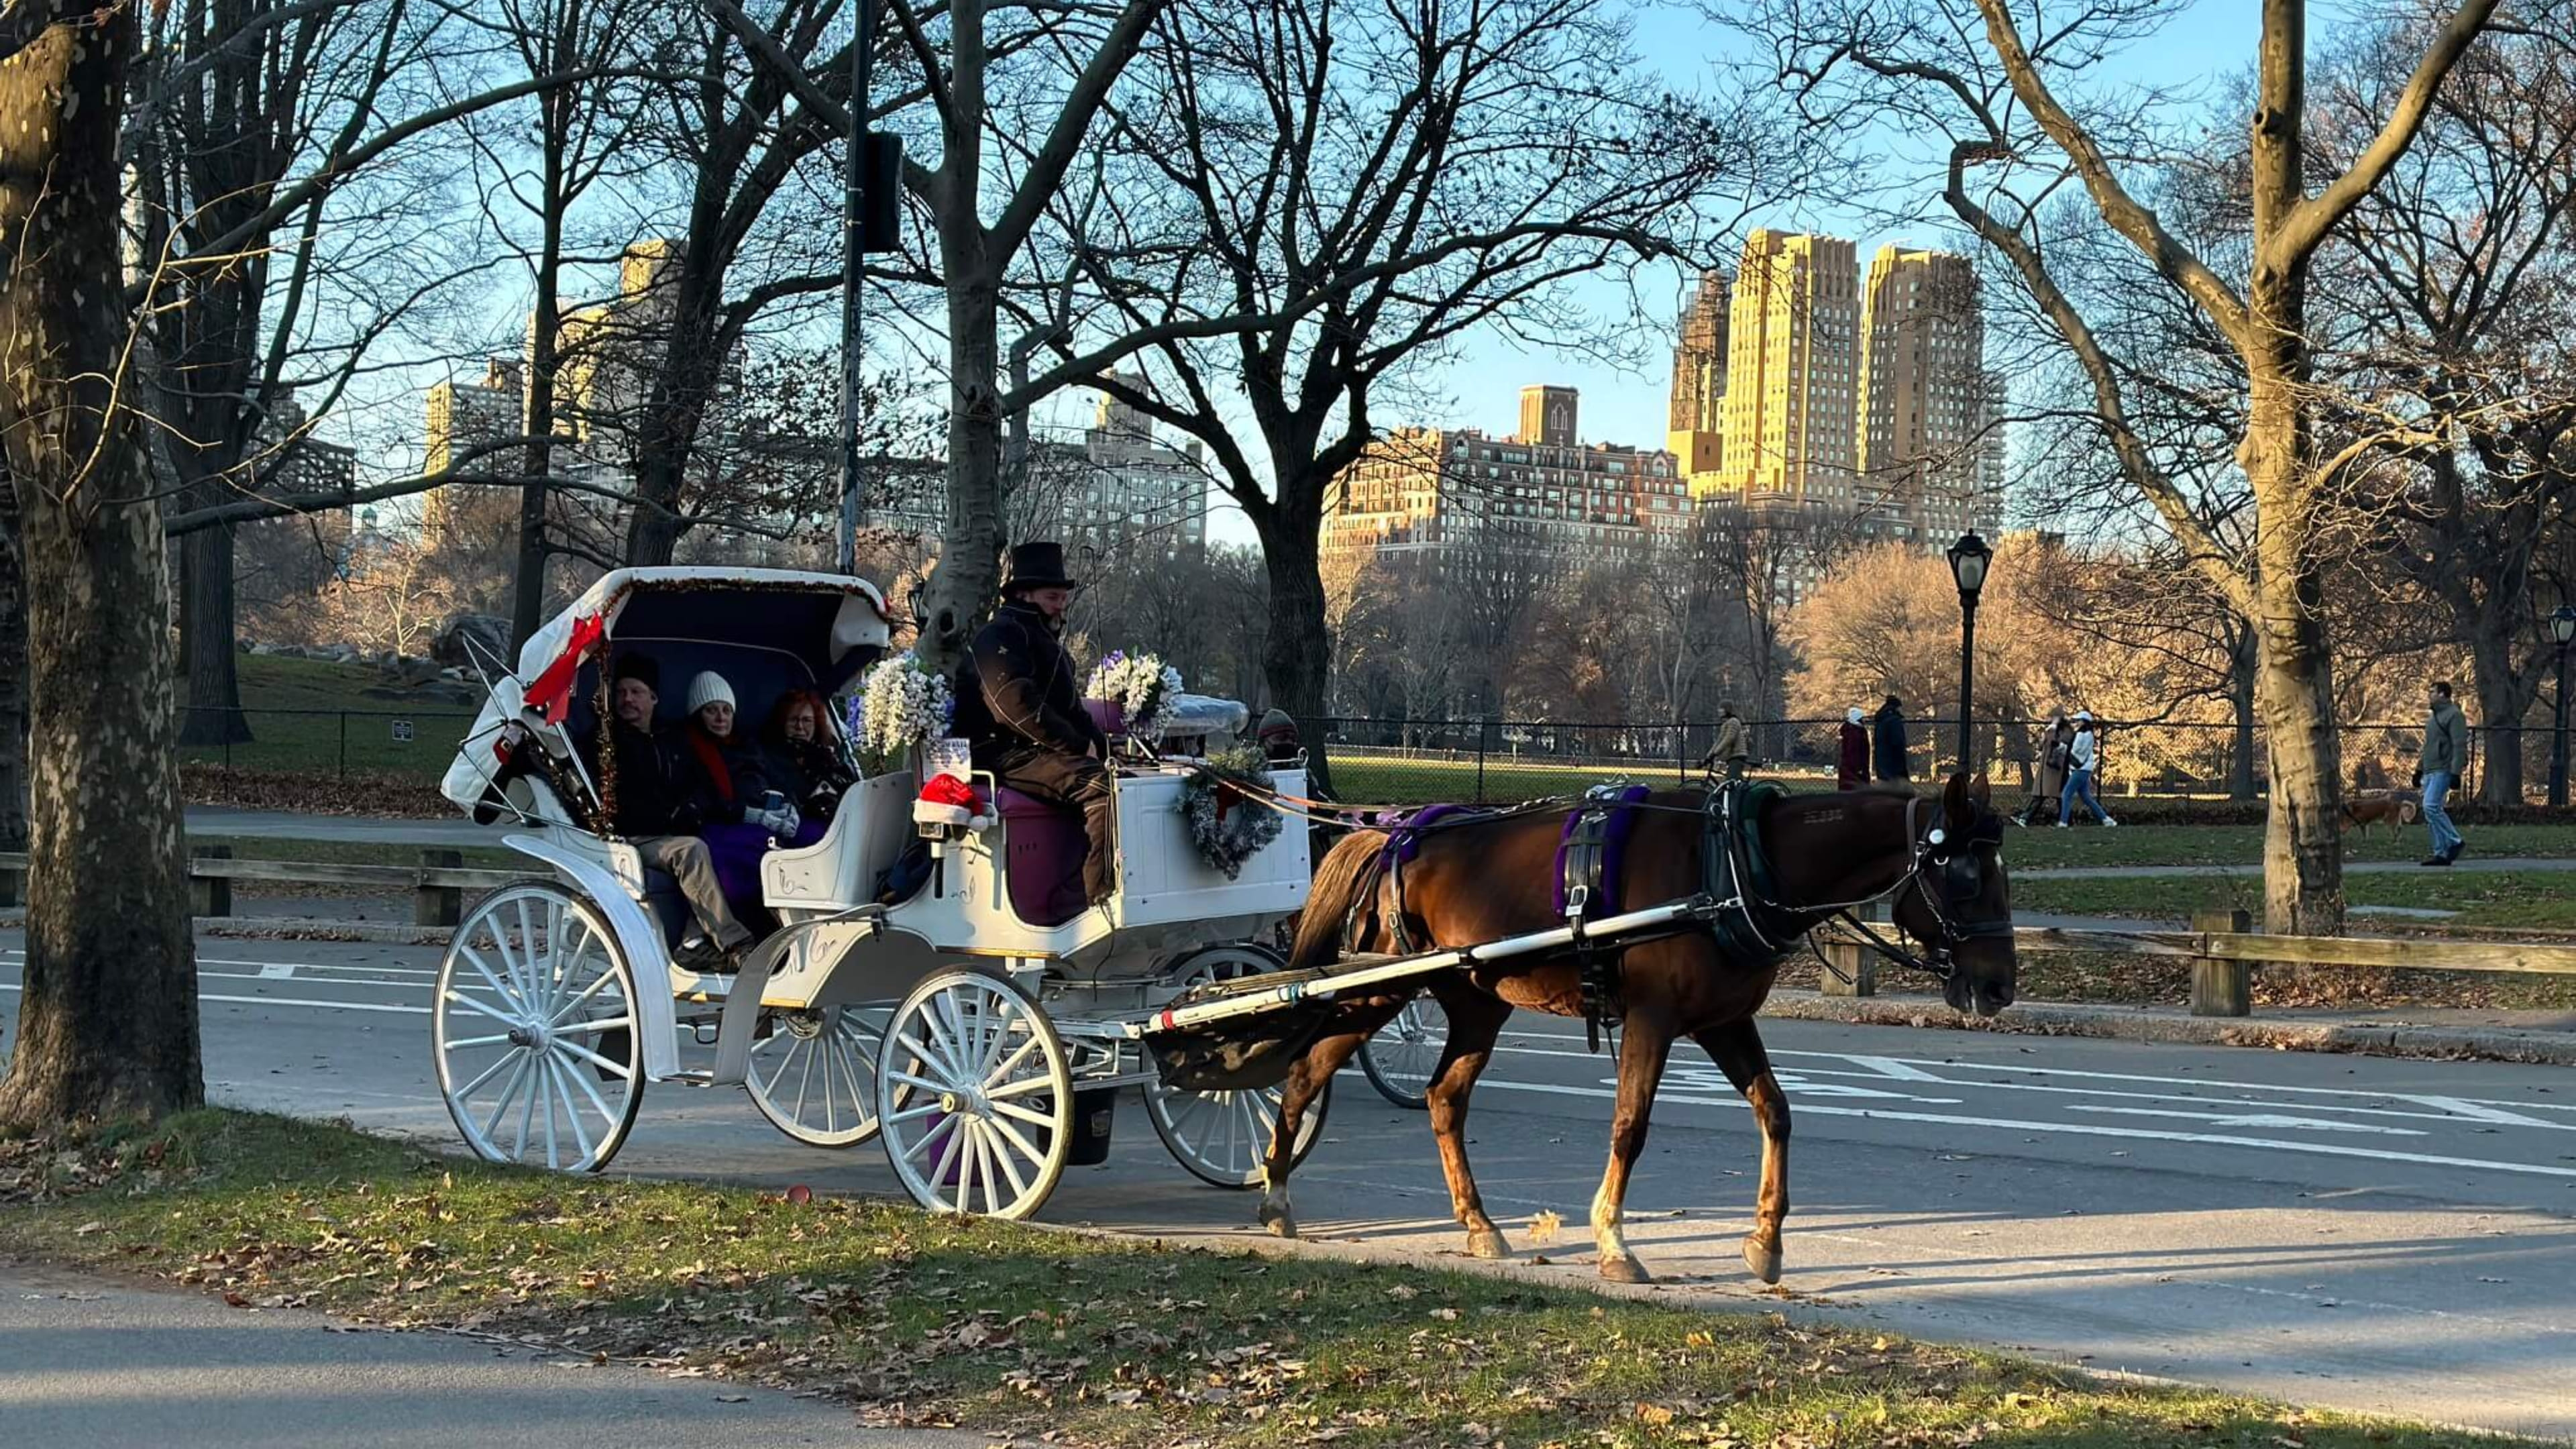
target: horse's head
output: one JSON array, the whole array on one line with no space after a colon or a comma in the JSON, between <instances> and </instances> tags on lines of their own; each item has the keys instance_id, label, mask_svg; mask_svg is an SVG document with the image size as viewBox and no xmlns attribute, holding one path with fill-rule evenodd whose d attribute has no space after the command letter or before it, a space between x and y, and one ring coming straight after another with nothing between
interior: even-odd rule
<instances>
[{"instance_id":1,"label":"horse's head","mask_svg":"<svg viewBox=\"0 0 2576 1449\"><path fill-rule=\"evenodd\" d=\"M1896 924L1927 946L1930 962L1948 968L1943 979L1944 996L1954 1009L1991 1017L2015 1000L2017 969L2007 874L2001 855L2004 821L1991 807L1991 790L1986 777L1955 773L1945 787L1938 813L1915 843L1915 869L1893 902Z\"/></svg>"}]
</instances>

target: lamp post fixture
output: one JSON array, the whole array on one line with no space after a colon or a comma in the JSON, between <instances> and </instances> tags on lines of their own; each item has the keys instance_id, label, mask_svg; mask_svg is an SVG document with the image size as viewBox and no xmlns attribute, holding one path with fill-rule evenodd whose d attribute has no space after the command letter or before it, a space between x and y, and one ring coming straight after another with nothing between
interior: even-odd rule
<instances>
[{"instance_id":1,"label":"lamp post fixture","mask_svg":"<svg viewBox=\"0 0 2576 1449\"><path fill-rule=\"evenodd\" d=\"M2564 808L2568 802L2568 755L2567 670L2571 642L2576 640L2576 606L2561 604L2550 617L2550 630L2556 646L2557 673L2554 706L2553 746L2548 800L2551 807Z\"/></svg>"},{"instance_id":2,"label":"lamp post fixture","mask_svg":"<svg viewBox=\"0 0 2576 1449\"><path fill-rule=\"evenodd\" d=\"M1990 546L1973 530L1961 536L1946 553L1959 594L1962 618L1959 702L1959 752L1962 770L1974 773L1972 734L1973 704L1973 647L1977 603L1993 555Z\"/></svg>"}]
</instances>

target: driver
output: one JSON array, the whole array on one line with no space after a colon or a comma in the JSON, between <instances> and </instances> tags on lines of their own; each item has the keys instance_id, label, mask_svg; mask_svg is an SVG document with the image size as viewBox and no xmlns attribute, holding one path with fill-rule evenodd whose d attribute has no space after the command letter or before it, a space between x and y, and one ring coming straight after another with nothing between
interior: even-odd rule
<instances>
[{"instance_id":1,"label":"driver","mask_svg":"<svg viewBox=\"0 0 2576 1449\"><path fill-rule=\"evenodd\" d=\"M1072 659L1058 637L1077 584L1065 575L1060 543L1033 542L1013 547L1002 607L977 635L956 679L954 728L970 742L974 767L991 773L998 783L1040 800L1082 811L1087 839L1083 876L1086 898L1096 905L1115 889L1109 846L1114 787L1106 766L1107 738L1082 707Z\"/></svg>"}]
</instances>

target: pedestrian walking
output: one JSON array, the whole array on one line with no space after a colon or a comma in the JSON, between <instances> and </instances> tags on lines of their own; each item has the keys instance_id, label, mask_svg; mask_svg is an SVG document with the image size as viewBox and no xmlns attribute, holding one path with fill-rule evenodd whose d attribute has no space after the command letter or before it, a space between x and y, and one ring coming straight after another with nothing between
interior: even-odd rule
<instances>
[{"instance_id":1,"label":"pedestrian walking","mask_svg":"<svg viewBox=\"0 0 2576 1449\"><path fill-rule=\"evenodd\" d=\"M1873 748L1876 779L1883 782L1905 782L1910 780L1907 737L1901 699L1891 693L1875 715Z\"/></svg>"},{"instance_id":2,"label":"pedestrian walking","mask_svg":"<svg viewBox=\"0 0 2576 1449\"><path fill-rule=\"evenodd\" d=\"M1748 733L1745 724L1729 704L1721 704L1721 715L1712 747L1702 762L1703 773L1713 776L1722 761L1728 779L1742 779L1746 776L1749 757Z\"/></svg>"},{"instance_id":3,"label":"pedestrian walking","mask_svg":"<svg viewBox=\"0 0 2576 1449\"><path fill-rule=\"evenodd\" d=\"M2446 681L2431 685L2428 717L2415 780L2421 789L2422 812L2430 835L2432 852L2421 864L2430 867L2450 867L2464 848L2464 839L2446 812L2446 796L2466 770L2467 736L2464 714L2453 698L2452 685Z\"/></svg>"},{"instance_id":4,"label":"pedestrian walking","mask_svg":"<svg viewBox=\"0 0 2576 1449\"><path fill-rule=\"evenodd\" d=\"M2021 816L2025 825L2041 823L2059 810L2067 779L2075 728L2061 707L2053 710L2039 740L2037 776Z\"/></svg>"},{"instance_id":5,"label":"pedestrian walking","mask_svg":"<svg viewBox=\"0 0 2576 1449\"><path fill-rule=\"evenodd\" d=\"M1837 788L1842 791L1854 791L1862 788L1869 782L1870 742L1864 723L1864 712L1858 705L1847 709L1846 718L1838 730Z\"/></svg>"},{"instance_id":6,"label":"pedestrian walking","mask_svg":"<svg viewBox=\"0 0 2576 1449\"><path fill-rule=\"evenodd\" d=\"M2071 719L2075 729L2068 748L2066 781L2061 791L2058 826L2066 829L2070 824L2074 803L2080 798L2102 826L2109 827L2118 823L2104 811L2095 792L2095 781L2101 761L2101 730L2088 710L2079 709Z\"/></svg>"}]
</instances>

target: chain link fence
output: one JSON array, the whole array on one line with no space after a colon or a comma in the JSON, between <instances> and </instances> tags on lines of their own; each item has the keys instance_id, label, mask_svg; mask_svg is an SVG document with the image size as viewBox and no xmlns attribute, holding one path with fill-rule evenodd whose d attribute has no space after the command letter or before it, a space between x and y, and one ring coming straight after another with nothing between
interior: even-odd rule
<instances>
[{"instance_id":1,"label":"chain link fence","mask_svg":"<svg viewBox=\"0 0 2576 1449\"><path fill-rule=\"evenodd\" d=\"M312 776L388 775L435 783L442 777L476 714L465 710L221 709L182 706L180 760L250 770Z\"/></svg>"}]
</instances>

